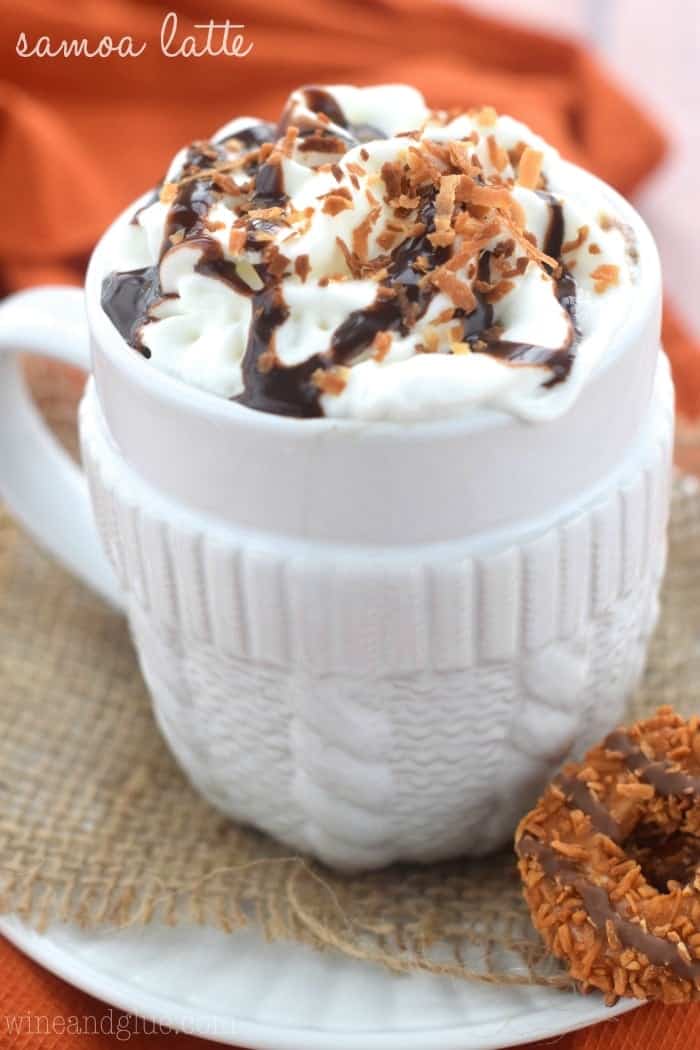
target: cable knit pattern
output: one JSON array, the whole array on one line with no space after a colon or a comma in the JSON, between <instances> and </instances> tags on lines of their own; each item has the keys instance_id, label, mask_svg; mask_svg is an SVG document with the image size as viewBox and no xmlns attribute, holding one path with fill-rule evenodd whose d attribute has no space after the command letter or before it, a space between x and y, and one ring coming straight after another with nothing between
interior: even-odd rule
<instances>
[{"instance_id":1,"label":"cable knit pattern","mask_svg":"<svg viewBox=\"0 0 700 1050\"><path fill-rule=\"evenodd\" d=\"M179 507L150 488L123 461L107 435L92 391L85 398L81 418L83 451L100 533L127 599L131 628L158 721L175 755L199 790L222 810L338 867L369 868L397 860L430 860L463 852L482 853L502 844L555 767L573 752L581 752L622 717L626 699L640 677L647 641L654 624L664 562L673 420L672 393L667 366L662 357L650 420L620 471L577 514L542 524L502 546L423 547L383 552L306 546L282 537L236 531Z\"/></svg>"}]
</instances>

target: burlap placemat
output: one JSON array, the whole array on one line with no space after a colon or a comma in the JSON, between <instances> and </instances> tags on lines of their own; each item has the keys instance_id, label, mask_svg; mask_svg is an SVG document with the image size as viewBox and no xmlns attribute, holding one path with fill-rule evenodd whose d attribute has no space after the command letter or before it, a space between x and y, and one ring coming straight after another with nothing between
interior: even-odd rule
<instances>
[{"instance_id":1,"label":"burlap placemat","mask_svg":"<svg viewBox=\"0 0 700 1050\"><path fill-rule=\"evenodd\" d=\"M230 824L198 797L175 765L154 724L125 623L44 556L3 514L0 526L0 912L17 912L40 929L56 918L85 925L198 922L233 932L253 921L272 939L289 938L376 962L398 971L419 969L497 983L567 985L569 981L544 953L523 905L512 855L507 853L477 863L459 862L423 867L398 867L359 877L342 877L288 851L255 831ZM663 595L661 620L653 641L644 686L631 704L630 718L669 702L685 713L696 709L695 684L700 678L700 645L697 638L700 608L700 492L696 481L686 478L675 484L669 568Z\"/></svg>"}]
</instances>

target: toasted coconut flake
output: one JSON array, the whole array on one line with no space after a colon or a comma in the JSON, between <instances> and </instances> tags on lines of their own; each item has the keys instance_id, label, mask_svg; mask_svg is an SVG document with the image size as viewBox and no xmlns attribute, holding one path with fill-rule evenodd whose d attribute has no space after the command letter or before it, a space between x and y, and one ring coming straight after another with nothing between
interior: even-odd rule
<instances>
[{"instance_id":1,"label":"toasted coconut flake","mask_svg":"<svg viewBox=\"0 0 700 1050\"><path fill-rule=\"evenodd\" d=\"M612 264L601 264L592 271L590 275L594 282L594 289L597 294L603 294L610 288L619 284L619 266Z\"/></svg>"},{"instance_id":2,"label":"toasted coconut flake","mask_svg":"<svg viewBox=\"0 0 700 1050\"><path fill-rule=\"evenodd\" d=\"M266 251L266 263L268 271L273 277L281 277L286 271L291 261L289 258L282 254L276 245L272 245Z\"/></svg>"},{"instance_id":3,"label":"toasted coconut flake","mask_svg":"<svg viewBox=\"0 0 700 1050\"><path fill-rule=\"evenodd\" d=\"M447 230L437 231L428 235L428 239L434 247L448 247L455 241L455 232L452 228Z\"/></svg>"},{"instance_id":4,"label":"toasted coconut flake","mask_svg":"<svg viewBox=\"0 0 700 1050\"><path fill-rule=\"evenodd\" d=\"M325 196L324 202L322 208L323 213L334 216L345 210L352 209L353 207L352 199L348 200L347 196L336 193L332 193Z\"/></svg>"},{"instance_id":5,"label":"toasted coconut flake","mask_svg":"<svg viewBox=\"0 0 700 1050\"><path fill-rule=\"evenodd\" d=\"M381 207L377 206L369 212L365 218L353 231L352 235L353 253L362 261L366 261L368 257L368 248L369 236L381 213Z\"/></svg>"},{"instance_id":6,"label":"toasted coconut flake","mask_svg":"<svg viewBox=\"0 0 700 1050\"><path fill-rule=\"evenodd\" d=\"M381 331L376 335L372 345L373 349L373 359L378 362L382 361L386 358L390 351L393 339L392 333L388 331Z\"/></svg>"},{"instance_id":7,"label":"toasted coconut flake","mask_svg":"<svg viewBox=\"0 0 700 1050\"><path fill-rule=\"evenodd\" d=\"M472 189L471 198L474 204L481 206L497 208L505 210L510 210L513 198L509 190L505 187L475 184Z\"/></svg>"},{"instance_id":8,"label":"toasted coconut flake","mask_svg":"<svg viewBox=\"0 0 700 1050\"><path fill-rule=\"evenodd\" d=\"M298 256L297 256L294 262L294 271L303 283L305 283L311 268L309 256L308 254L303 254Z\"/></svg>"},{"instance_id":9,"label":"toasted coconut flake","mask_svg":"<svg viewBox=\"0 0 700 1050\"><path fill-rule=\"evenodd\" d=\"M485 294L486 301L492 304L497 303L513 290L515 286L514 282L510 280L500 280L497 284L489 289Z\"/></svg>"},{"instance_id":10,"label":"toasted coconut flake","mask_svg":"<svg viewBox=\"0 0 700 1050\"><path fill-rule=\"evenodd\" d=\"M313 383L322 393L337 396L341 394L347 386L350 370L346 367L336 366L327 370L320 368L314 371L311 378Z\"/></svg>"},{"instance_id":11,"label":"toasted coconut flake","mask_svg":"<svg viewBox=\"0 0 700 1050\"><path fill-rule=\"evenodd\" d=\"M433 285L450 297L455 306L462 309L469 313L476 307L476 298L470 286L458 278L455 273L443 266L435 270L430 276L430 280Z\"/></svg>"},{"instance_id":12,"label":"toasted coconut flake","mask_svg":"<svg viewBox=\"0 0 700 1050\"><path fill-rule=\"evenodd\" d=\"M455 168L465 174L470 174L473 170L474 165L472 164L470 147L471 143L455 140L448 143L449 158Z\"/></svg>"},{"instance_id":13,"label":"toasted coconut flake","mask_svg":"<svg viewBox=\"0 0 700 1050\"><path fill-rule=\"evenodd\" d=\"M237 256L241 255L244 251L247 238L247 232L245 227L237 226L233 226L230 231L229 236L229 250L232 255Z\"/></svg>"},{"instance_id":14,"label":"toasted coconut flake","mask_svg":"<svg viewBox=\"0 0 700 1050\"><path fill-rule=\"evenodd\" d=\"M350 272L353 277L359 277L361 270L360 261L354 254L343 239L339 236L336 236L336 243L340 249Z\"/></svg>"},{"instance_id":15,"label":"toasted coconut flake","mask_svg":"<svg viewBox=\"0 0 700 1050\"><path fill-rule=\"evenodd\" d=\"M498 235L501 229L501 224L497 216L485 223L477 219L468 212L458 213L455 219L454 226L456 231L466 242L475 241L489 240Z\"/></svg>"},{"instance_id":16,"label":"toasted coconut flake","mask_svg":"<svg viewBox=\"0 0 700 1050\"><path fill-rule=\"evenodd\" d=\"M535 240L534 235L525 230L511 219L504 217L504 223L510 230L517 242L524 251L528 258L551 269L555 273L559 273L559 264L557 260L540 250L537 245Z\"/></svg>"},{"instance_id":17,"label":"toasted coconut flake","mask_svg":"<svg viewBox=\"0 0 700 1050\"><path fill-rule=\"evenodd\" d=\"M414 184L419 186L431 183L436 183L439 178L440 173L438 167L430 157L428 157L424 151L415 146L410 146L407 152L407 164L413 180Z\"/></svg>"},{"instance_id":18,"label":"toasted coconut flake","mask_svg":"<svg viewBox=\"0 0 700 1050\"><path fill-rule=\"evenodd\" d=\"M212 177L212 182L217 189L230 196L240 196L243 192L243 188L238 186L232 178L226 173L219 171L215 171Z\"/></svg>"},{"instance_id":19,"label":"toasted coconut flake","mask_svg":"<svg viewBox=\"0 0 700 1050\"><path fill-rule=\"evenodd\" d=\"M449 323L454 316L454 308L448 306L433 318L433 324L437 326Z\"/></svg>"},{"instance_id":20,"label":"toasted coconut flake","mask_svg":"<svg viewBox=\"0 0 700 1050\"><path fill-rule=\"evenodd\" d=\"M490 127L495 125L498 118L498 114L495 108L491 106L485 106L475 112L473 114L477 122L486 127Z\"/></svg>"},{"instance_id":21,"label":"toasted coconut flake","mask_svg":"<svg viewBox=\"0 0 700 1050\"><path fill-rule=\"evenodd\" d=\"M295 144L299 134L299 128L291 124L286 130L284 137L278 144L277 148L284 157L291 158L293 153Z\"/></svg>"},{"instance_id":22,"label":"toasted coconut flake","mask_svg":"<svg viewBox=\"0 0 700 1050\"><path fill-rule=\"evenodd\" d=\"M493 235L487 226L483 235L470 241L463 239L459 252L455 254L445 263L443 268L449 271L456 271L460 270L479 254L485 248L490 244Z\"/></svg>"},{"instance_id":23,"label":"toasted coconut flake","mask_svg":"<svg viewBox=\"0 0 700 1050\"><path fill-rule=\"evenodd\" d=\"M468 203L472 201L473 191L476 182L472 176L465 174L460 174L456 184L455 199L456 203ZM465 213L459 212L457 217Z\"/></svg>"},{"instance_id":24,"label":"toasted coconut flake","mask_svg":"<svg viewBox=\"0 0 700 1050\"><path fill-rule=\"evenodd\" d=\"M402 188L402 166L397 162L386 162L382 165L381 172L381 177L385 185L386 191L386 198L390 201L400 195Z\"/></svg>"},{"instance_id":25,"label":"toasted coconut flake","mask_svg":"<svg viewBox=\"0 0 700 1050\"><path fill-rule=\"evenodd\" d=\"M420 198L414 195L410 196L408 194L402 193L391 202L395 208L410 211L416 209L420 203Z\"/></svg>"},{"instance_id":26,"label":"toasted coconut flake","mask_svg":"<svg viewBox=\"0 0 700 1050\"><path fill-rule=\"evenodd\" d=\"M255 148L237 156L234 159L205 168L198 168L178 179L176 183L165 185L174 185L178 188L191 182L203 179L208 179L212 180L220 174L227 173L244 168L257 158L261 158L265 146ZM266 143L271 151L272 145Z\"/></svg>"},{"instance_id":27,"label":"toasted coconut flake","mask_svg":"<svg viewBox=\"0 0 700 1050\"><path fill-rule=\"evenodd\" d=\"M305 153L309 152L314 153L342 155L345 151L346 147L346 142L344 138L321 131L307 135L301 140L298 148L300 152Z\"/></svg>"},{"instance_id":28,"label":"toasted coconut flake","mask_svg":"<svg viewBox=\"0 0 700 1050\"><path fill-rule=\"evenodd\" d=\"M389 229L387 226L377 237L377 244L384 251L389 251L397 241L399 238L399 232L395 230Z\"/></svg>"},{"instance_id":29,"label":"toasted coconut flake","mask_svg":"<svg viewBox=\"0 0 700 1050\"><path fill-rule=\"evenodd\" d=\"M431 139L427 139L422 142L423 149L432 155L432 157L444 167L449 167L450 161L450 152L449 145L443 145Z\"/></svg>"},{"instance_id":30,"label":"toasted coconut flake","mask_svg":"<svg viewBox=\"0 0 700 1050\"><path fill-rule=\"evenodd\" d=\"M260 219L273 221L282 219L284 212L282 208L277 206L266 208L257 208L251 209L248 213L248 217L251 219Z\"/></svg>"},{"instance_id":31,"label":"toasted coconut flake","mask_svg":"<svg viewBox=\"0 0 700 1050\"><path fill-rule=\"evenodd\" d=\"M440 340L439 334L435 328L431 325L425 325L423 332L423 352L428 353L438 352Z\"/></svg>"},{"instance_id":32,"label":"toasted coconut flake","mask_svg":"<svg viewBox=\"0 0 700 1050\"><path fill-rule=\"evenodd\" d=\"M522 230L525 228L527 221L527 217L524 209L520 202L513 197L511 202L510 215L516 226Z\"/></svg>"},{"instance_id":33,"label":"toasted coconut flake","mask_svg":"<svg viewBox=\"0 0 700 1050\"><path fill-rule=\"evenodd\" d=\"M502 172L507 166L509 162L508 155L504 149L500 145L493 134L487 136L487 144L489 156L492 165L498 172Z\"/></svg>"},{"instance_id":34,"label":"toasted coconut flake","mask_svg":"<svg viewBox=\"0 0 700 1050\"><path fill-rule=\"evenodd\" d=\"M522 155L528 144L521 140L516 143L516 145L507 151L512 168L517 169Z\"/></svg>"},{"instance_id":35,"label":"toasted coconut flake","mask_svg":"<svg viewBox=\"0 0 700 1050\"><path fill-rule=\"evenodd\" d=\"M530 147L526 147L522 153L518 167L517 179L517 183L524 188L533 189L537 187L540 177L543 159L543 153Z\"/></svg>"},{"instance_id":36,"label":"toasted coconut flake","mask_svg":"<svg viewBox=\"0 0 700 1050\"><path fill-rule=\"evenodd\" d=\"M256 361L257 370L262 374L266 374L273 370L277 364L277 358L274 349L267 349L260 354Z\"/></svg>"},{"instance_id":37,"label":"toasted coconut flake","mask_svg":"<svg viewBox=\"0 0 700 1050\"><path fill-rule=\"evenodd\" d=\"M455 198L459 177L455 175L446 175L441 178L438 192L435 203L435 233L431 234L429 238L434 245L448 245L454 241L455 233L452 227L452 220L455 203Z\"/></svg>"},{"instance_id":38,"label":"toasted coconut flake","mask_svg":"<svg viewBox=\"0 0 700 1050\"><path fill-rule=\"evenodd\" d=\"M501 268L501 278L507 279L522 276L525 272L530 261L527 256L520 256L512 266Z\"/></svg>"},{"instance_id":39,"label":"toasted coconut flake","mask_svg":"<svg viewBox=\"0 0 700 1050\"><path fill-rule=\"evenodd\" d=\"M566 254L577 250L583 246L589 234L589 229L588 225L581 225L578 229L576 238L563 243L561 251L562 254Z\"/></svg>"}]
</instances>

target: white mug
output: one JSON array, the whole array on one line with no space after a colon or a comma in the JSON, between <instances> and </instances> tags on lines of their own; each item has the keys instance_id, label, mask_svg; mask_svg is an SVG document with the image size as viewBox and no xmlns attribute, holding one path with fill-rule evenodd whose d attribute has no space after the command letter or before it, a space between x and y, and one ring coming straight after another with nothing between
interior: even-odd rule
<instances>
[{"instance_id":1,"label":"white mug","mask_svg":"<svg viewBox=\"0 0 700 1050\"><path fill-rule=\"evenodd\" d=\"M556 766L616 725L641 674L664 565L673 425L673 395L668 366L659 344L661 282L656 251L649 232L630 205L595 181L639 239L640 269L637 305L572 407L558 420L531 424L488 410L450 421L401 424L292 419L265 414L199 391L159 372L126 345L100 308L100 292L116 224L101 238L90 263L85 291L44 287L11 297L0 306L0 493L30 532L83 580L126 611L158 724L192 782L215 806L334 866L353 869L487 852L503 844ZM92 370L79 417L86 478L57 448L30 405L14 359L20 350L45 353Z\"/></svg>"}]
</instances>

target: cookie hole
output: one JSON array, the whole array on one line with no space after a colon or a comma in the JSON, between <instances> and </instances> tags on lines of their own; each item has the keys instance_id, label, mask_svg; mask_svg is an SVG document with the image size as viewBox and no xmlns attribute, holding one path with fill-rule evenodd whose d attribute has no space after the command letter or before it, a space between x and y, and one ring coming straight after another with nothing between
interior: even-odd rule
<instances>
[{"instance_id":1,"label":"cookie hole","mask_svg":"<svg viewBox=\"0 0 700 1050\"><path fill-rule=\"evenodd\" d=\"M673 881L684 885L693 883L700 863L700 839L692 835L679 832L669 834L652 825L640 825L623 846L629 857L637 861L647 882L661 893L668 893L668 882Z\"/></svg>"}]
</instances>

